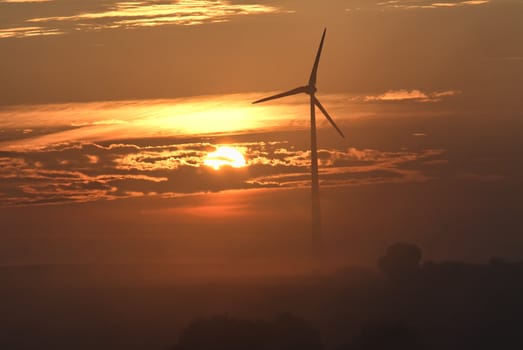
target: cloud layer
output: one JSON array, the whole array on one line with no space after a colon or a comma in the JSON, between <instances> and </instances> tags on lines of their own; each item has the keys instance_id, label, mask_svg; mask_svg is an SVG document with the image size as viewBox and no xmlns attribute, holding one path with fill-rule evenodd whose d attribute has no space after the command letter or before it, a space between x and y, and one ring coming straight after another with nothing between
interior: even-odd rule
<instances>
[{"instance_id":1,"label":"cloud layer","mask_svg":"<svg viewBox=\"0 0 523 350\"><path fill-rule=\"evenodd\" d=\"M154 146L142 146L134 144L102 144L90 143L64 144L35 151L0 152L0 201L4 206L87 201L150 195L174 196L213 191L275 187L281 188L309 186L309 151L297 148L286 141L273 142L245 142L228 144L242 152L247 160L247 166L242 168L222 167L219 171L204 164L205 156L216 149L217 144L206 142L170 144ZM349 148L345 150L333 149L319 149L322 185L358 185L375 183L425 181L431 178L424 174L424 166L435 160L444 160L445 151L439 150L385 152L377 150Z\"/></svg>"},{"instance_id":2,"label":"cloud layer","mask_svg":"<svg viewBox=\"0 0 523 350\"><path fill-rule=\"evenodd\" d=\"M232 3L226 0L211 1L207 0L194 0L162 1L144 0L142 1L117 1L105 3L99 3L96 8L87 10L71 9L72 14L64 15L26 18L20 25L7 28L0 28L0 38L17 38L41 35L57 35L81 30L124 29L140 27L154 27L166 25L197 25L211 23L227 22L234 17L240 16L287 12L279 7L253 3L243 4ZM8 0L3 3L18 3L22 2L37 3L45 3L49 1L21 0ZM57 5L56 13L64 12Z\"/></svg>"}]
</instances>

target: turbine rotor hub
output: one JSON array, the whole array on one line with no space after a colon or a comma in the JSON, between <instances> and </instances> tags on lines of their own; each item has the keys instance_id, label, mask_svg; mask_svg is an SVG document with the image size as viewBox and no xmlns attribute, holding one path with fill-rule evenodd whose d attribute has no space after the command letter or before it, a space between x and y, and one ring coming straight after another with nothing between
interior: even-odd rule
<instances>
[{"instance_id":1,"label":"turbine rotor hub","mask_svg":"<svg viewBox=\"0 0 523 350\"><path fill-rule=\"evenodd\" d=\"M315 85L309 85L305 86L306 93L310 95L312 95L316 93L317 89Z\"/></svg>"}]
</instances>

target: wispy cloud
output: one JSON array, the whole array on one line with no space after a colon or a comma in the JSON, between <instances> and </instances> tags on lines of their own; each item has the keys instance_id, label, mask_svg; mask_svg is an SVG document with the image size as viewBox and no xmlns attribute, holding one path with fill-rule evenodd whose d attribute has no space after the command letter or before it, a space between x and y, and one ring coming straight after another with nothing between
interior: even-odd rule
<instances>
[{"instance_id":1,"label":"wispy cloud","mask_svg":"<svg viewBox=\"0 0 523 350\"><path fill-rule=\"evenodd\" d=\"M431 92L425 92L416 89L412 90L401 89L399 90L390 90L383 94L377 95L372 95L366 96L362 99L366 102L371 101L405 101L430 102L436 102L440 101L444 98L454 96L460 93L460 91L454 90L441 91Z\"/></svg>"},{"instance_id":2,"label":"wispy cloud","mask_svg":"<svg viewBox=\"0 0 523 350\"><path fill-rule=\"evenodd\" d=\"M349 13L361 11L372 11L395 10L414 10L419 9L423 10L430 9L448 9L470 7L488 4L492 0L448 0L444 1L424 0L390 0L386 1L366 1L356 2L354 6L345 10Z\"/></svg>"},{"instance_id":3,"label":"wispy cloud","mask_svg":"<svg viewBox=\"0 0 523 350\"><path fill-rule=\"evenodd\" d=\"M479 0L457 1L441 1L437 2L433 1L406 1L395 0L391 1L386 1L376 4L380 7L384 8L409 9L426 9L449 8L482 5L486 4L490 2L490 0Z\"/></svg>"},{"instance_id":4,"label":"wispy cloud","mask_svg":"<svg viewBox=\"0 0 523 350\"><path fill-rule=\"evenodd\" d=\"M0 3L32 3L49 2L54 0L0 0Z\"/></svg>"},{"instance_id":5,"label":"wispy cloud","mask_svg":"<svg viewBox=\"0 0 523 350\"><path fill-rule=\"evenodd\" d=\"M89 25L90 21L105 19L110 20L106 24L92 24L93 28L110 28L142 26L155 26L168 24L192 25L213 22L219 22L228 21L232 16L271 13L282 11L276 7L257 4L234 4L224 0L213 1L205 0L182 0L175 2L137 1L119 2L104 11L82 13L69 16L35 18L27 21L32 22L73 21Z\"/></svg>"},{"instance_id":6,"label":"wispy cloud","mask_svg":"<svg viewBox=\"0 0 523 350\"><path fill-rule=\"evenodd\" d=\"M26 27L19 27L3 29L0 29L0 38L20 38L38 36L58 35L65 33L60 30L55 28L48 28L36 26L28 26Z\"/></svg>"},{"instance_id":7,"label":"wispy cloud","mask_svg":"<svg viewBox=\"0 0 523 350\"><path fill-rule=\"evenodd\" d=\"M351 147L346 150L323 149L319 150L320 176L322 185L330 186L361 185L384 183L428 181L430 177L424 174L423 166L415 169L403 166L410 163L425 164L427 161L436 159L442 160L446 152L442 150L424 150L420 152L396 151L384 151L369 149L358 149ZM309 161L310 151L289 151L281 148L277 153L281 159L271 162L272 167L276 165L287 167L290 171L284 171L274 174L265 175L249 180L249 182L261 185L270 185L280 187L305 187L310 185Z\"/></svg>"},{"instance_id":8,"label":"wispy cloud","mask_svg":"<svg viewBox=\"0 0 523 350\"><path fill-rule=\"evenodd\" d=\"M27 18L22 26L0 29L0 38L6 38L13 37L18 38L39 35L61 34L81 30L123 29L141 27L153 27L167 25L196 25L209 23L226 22L235 17L241 16L288 12L280 7L253 3L245 4L235 3L225 0L194 0L162 1L145 0L141 1L121 1L107 4L97 10L81 11L68 15ZM5 2L43 2L45 1L10 0Z\"/></svg>"}]
</instances>

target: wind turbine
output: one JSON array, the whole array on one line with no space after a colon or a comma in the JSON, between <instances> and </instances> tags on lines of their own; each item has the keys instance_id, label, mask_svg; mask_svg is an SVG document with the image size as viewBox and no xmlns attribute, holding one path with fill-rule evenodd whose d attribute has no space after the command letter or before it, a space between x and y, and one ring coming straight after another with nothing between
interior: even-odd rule
<instances>
[{"instance_id":1,"label":"wind turbine","mask_svg":"<svg viewBox=\"0 0 523 350\"><path fill-rule=\"evenodd\" d=\"M326 33L325 27L319 46L309 80L307 85L298 87L294 89L252 102L254 104L302 93L310 95L310 124L311 156L311 179L312 201L312 236L313 248L319 257L322 253L322 234L318 174L318 165L317 146L315 108L318 107L319 109L330 123L343 138L345 137L343 133L333 120L315 95L317 90L316 86L318 66Z\"/></svg>"}]
</instances>

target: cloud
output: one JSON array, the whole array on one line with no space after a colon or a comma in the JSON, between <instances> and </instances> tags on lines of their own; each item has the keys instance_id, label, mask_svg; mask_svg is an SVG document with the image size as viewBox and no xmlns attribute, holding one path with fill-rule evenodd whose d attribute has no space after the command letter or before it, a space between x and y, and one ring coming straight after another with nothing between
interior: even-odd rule
<instances>
[{"instance_id":1,"label":"cloud","mask_svg":"<svg viewBox=\"0 0 523 350\"><path fill-rule=\"evenodd\" d=\"M457 1L441 1L437 2L431 1L401 1L398 0L394 1L386 1L378 3L378 7L385 8L392 8L409 10L410 9L426 9L449 8L482 5L486 4L490 2L490 0L479 0Z\"/></svg>"},{"instance_id":2,"label":"cloud","mask_svg":"<svg viewBox=\"0 0 523 350\"><path fill-rule=\"evenodd\" d=\"M424 100L429 97L424 93L419 90L390 90L382 95L374 96L369 96L365 97L365 101L371 101L380 100L385 101L406 100L415 100L419 99Z\"/></svg>"},{"instance_id":3,"label":"cloud","mask_svg":"<svg viewBox=\"0 0 523 350\"><path fill-rule=\"evenodd\" d=\"M260 94L240 94L205 96L166 100L124 101L56 104L28 106L19 106L0 108L0 130L4 131L0 136L0 149L33 149L44 148L52 144L88 140L94 142L98 141L113 140L116 134L123 139L187 135L225 134L287 127L292 124L293 128L307 128L307 120L303 118L302 105L282 104L259 106L252 106L250 102ZM32 137L20 135L22 129L33 129ZM345 100L338 103L347 103Z\"/></svg>"},{"instance_id":4,"label":"cloud","mask_svg":"<svg viewBox=\"0 0 523 350\"><path fill-rule=\"evenodd\" d=\"M39 17L28 18L18 26L9 28L0 29L0 38L19 38L40 35L56 35L76 31L114 29L124 29L142 27L154 27L168 25L181 25L186 26L210 23L228 22L234 17L250 15L290 12L279 7L253 3L244 4L231 2L226 0L195 0L163 1L141 0L143 1L121 1L102 5L97 9L81 10L80 4L77 11L67 15ZM43 2L45 1L10 0L5 3L22 2ZM58 12L64 11L57 7L50 7Z\"/></svg>"},{"instance_id":5,"label":"cloud","mask_svg":"<svg viewBox=\"0 0 523 350\"><path fill-rule=\"evenodd\" d=\"M363 101L367 102L372 101L405 101L428 102L439 102L444 98L453 96L458 95L461 91L454 90L430 92L425 92L416 89L412 90L401 89L399 90L390 90L383 94L377 95L371 95L363 97Z\"/></svg>"},{"instance_id":6,"label":"cloud","mask_svg":"<svg viewBox=\"0 0 523 350\"><path fill-rule=\"evenodd\" d=\"M145 146L124 143L104 145L93 143L82 143L55 145L39 150L0 152L0 202L2 206L107 200L149 195L172 196L237 189L253 189L263 187L293 188L310 186L309 151L295 147L287 141L249 142L230 143L226 145L242 150L247 162L246 168L223 167L218 171L204 165L205 156L223 144L212 142L179 143ZM389 182L424 181L429 178L422 174L424 170L415 166L401 166L408 163L421 164L424 160L444 157L444 151L392 152L368 149L357 149L352 147L345 150L333 149L320 149L319 153L322 184L327 186L354 185Z\"/></svg>"},{"instance_id":7,"label":"cloud","mask_svg":"<svg viewBox=\"0 0 523 350\"><path fill-rule=\"evenodd\" d=\"M361 11L372 11L395 10L411 10L444 9L463 8L484 5L493 2L490 0L448 0L444 1L424 0L392 0L388 1L381 1L377 2L373 1L353 1L353 6L345 10L349 13Z\"/></svg>"},{"instance_id":8,"label":"cloud","mask_svg":"<svg viewBox=\"0 0 523 350\"><path fill-rule=\"evenodd\" d=\"M25 27L16 27L12 28L0 29L0 38L19 38L37 36L42 36L57 35L65 33L55 28L48 28L36 26L27 26Z\"/></svg>"},{"instance_id":9,"label":"cloud","mask_svg":"<svg viewBox=\"0 0 523 350\"><path fill-rule=\"evenodd\" d=\"M0 3L34 3L49 2L54 0L0 0Z\"/></svg>"}]
</instances>

